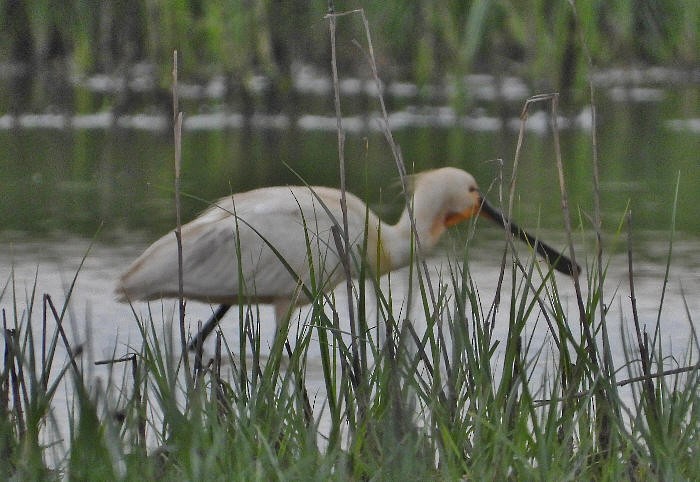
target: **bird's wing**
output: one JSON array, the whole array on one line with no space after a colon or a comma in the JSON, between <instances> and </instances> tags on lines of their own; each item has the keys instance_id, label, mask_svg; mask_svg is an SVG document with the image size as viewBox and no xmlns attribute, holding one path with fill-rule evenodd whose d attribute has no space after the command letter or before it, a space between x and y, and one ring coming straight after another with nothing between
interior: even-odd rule
<instances>
[{"instance_id":1,"label":"bird's wing","mask_svg":"<svg viewBox=\"0 0 700 482\"><path fill-rule=\"evenodd\" d=\"M182 229L183 263L183 294L188 298L215 302L234 303L242 296L261 299L290 298L295 291L299 280L310 286L312 275L309 267L313 265L314 283L330 285L339 280L338 259L331 233L332 220L307 188L268 188L224 198ZM178 296L177 243L173 232L155 242L138 258L121 279L119 290L124 299L149 299ZM333 216L337 215L337 207L330 201Z\"/></svg>"}]
</instances>

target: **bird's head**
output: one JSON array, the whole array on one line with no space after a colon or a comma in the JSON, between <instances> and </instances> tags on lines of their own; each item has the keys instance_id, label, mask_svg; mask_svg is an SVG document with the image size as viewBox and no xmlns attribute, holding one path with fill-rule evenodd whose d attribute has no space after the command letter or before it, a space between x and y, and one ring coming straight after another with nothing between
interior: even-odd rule
<instances>
[{"instance_id":1,"label":"bird's head","mask_svg":"<svg viewBox=\"0 0 700 482\"><path fill-rule=\"evenodd\" d=\"M473 176L460 169L447 167L419 174L413 179L415 217L418 225L420 220L432 220L429 226L423 225L423 233L427 234L428 246L434 246L446 229L477 215L482 216L509 230L514 235L537 250L554 268L567 274L577 275L580 271L580 267L568 258L522 229L516 224L507 220L501 212L484 199Z\"/></svg>"},{"instance_id":2,"label":"bird's head","mask_svg":"<svg viewBox=\"0 0 700 482\"><path fill-rule=\"evenodd\" d=\"M445 227L450 227L471 218L479 213L482 205L482 198L477 184L474 178L469 174L463 171L455 169L455 171L446 181L445 186L446 202L445 206L444 223Z\"/></svg>"},{"instance_id":3,"label":"bird's head","mask_svg":"<svg viewBox=\"0 0 700 482\"><path fill-rule=\"evenodd\" d=\"M419 230L428 236L427 241L430 246L435 244L447 228L469 219L479 213L482 201L478 186L474 178L468 173L460 169L450 167L446 167L421 173L411 177L409 186L414 196L414 211Z\"/></svg>"}]
</instances>

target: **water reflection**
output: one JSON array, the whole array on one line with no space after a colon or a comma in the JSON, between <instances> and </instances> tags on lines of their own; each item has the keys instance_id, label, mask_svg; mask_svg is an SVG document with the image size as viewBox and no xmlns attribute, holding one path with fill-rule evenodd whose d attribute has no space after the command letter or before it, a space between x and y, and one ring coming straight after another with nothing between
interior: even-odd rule
<instances>
[{"instance_id":1,"label":"water reflection","mask_svg":"<svg viewBox=\"0 0 700 482\"><path fill-rule=\"evenodd\" d=\"M35 112L0 111L0 168L6 186L0 216L3 228L40 236L57 229L90 237L100 225L106 234L124 229L145 230L155 236L172 225L172 150L168 93L158 89L157 68L138 64L124 77L97 76L65 79L50 88L57 93L68 88L73 92L60 102L51 102L52 95L35 101L44 106ZM331 186L338 184L336 121L330 100L332 84L327 75L302 64L292 68L292 87L280 92L269 78L255 77L239 92L222 77L214 77L199 84L180 83L184 122L185 193L209 201L230 193L267 185L305 182ZM678 83L678 72L666 69L599 71L593 79L599 89L598 128L605 228L614 233L629 203L635 214L636 227L663 231L669 229L677 180L680 175L676 229L700 236L700 219L688 208L700 202L697 154L700 149L697 125L697 85ZM389 106L389 122L411 172L452 164L472 172L484 187L495 179L509 179L523 100L535 92L519 78L471 74L458 83L418 86L399 81L382 86ZM373 80L341 79L349 186L373 206L392 214L397 194L390 186L396 177L393 157L385 142L376 100L377 86ZM561 228L553 144L547 105L536 107L526 122L527 136L518 177L518 217L548 228ZM569 194L586 230L591 209L591 107L563 105L559 123ZM188 219L207 206L203 201L185 203ZM29 78L10 74L8 80L26 79L17 88L52 77ZM467 104L447 103L459 97L455 89L464 89ZM118 102L108 111L91 110L96 106ZM72 101L80 100L77 110Z\"/></svg>"},{"instance_id":2,"label":"water reflection","mask_svg":"<svg viewBox=\"0 0 700 482\"><path fill-rule=\"evenodd\" d=\"M164 133L171 127L169 117L164 114L137 114L116 116L108 112L94 114L83 114L71 116L63 114L39 114L5 115L0 118L0 129L109 129L115 126L120 128ZM286 130L294 127L303 131L336 131L338 125L336 115L303 114L293 118L285 114L272 114L256 113L247 119L240 113L215 112L189 115L183 119L183 131L240 129L248 126L258 130ZM512 131L519 131L522 121L517 116L505 120L484 114L460 115L451 106L419 106L409 105L405 109L389 113L386 119L392 131L414 128L436 128L440 129L461 128L467 131L497 132L506 126ZM362 115L342 117L343 131L351 133L383 132L385 120L380 113L375 111ZM579 114L571 118L558 116L558 127L564 130L572 128L591 130L590 107L585 107ZM543 112L534 112L524 125L526 130L543 136L551 130L549 114Z\"/></svg>"}]
</instances>

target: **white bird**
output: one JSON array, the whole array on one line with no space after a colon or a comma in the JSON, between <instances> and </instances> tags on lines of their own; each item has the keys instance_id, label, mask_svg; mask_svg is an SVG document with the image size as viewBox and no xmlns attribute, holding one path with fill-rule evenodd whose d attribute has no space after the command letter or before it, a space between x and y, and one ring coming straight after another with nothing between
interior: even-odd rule
<instances>
[{"instance_id":1,"label":"white bird","mask_svg":"<svg viewBox=\"0 0 700 482\"><path fill-rule=\"evenodd\" d=\"M341 192L334 188L301 186L279 186L262 188L222 198L194 220L182 226L183 298L221 305L190 346L202 341L233 304L261 302L274 304L278 323L291 307L311 301L300 291L301 282L308 288L312 283L323 291L331 289L345 277L332 232L333 226L342 227ZM427 171L411 177L412 201L416 232L423 250L433 248L447 228L480 213L504 226L508 224L501 213L484 200L473 177L463 170L448 167ZM408 265L411 256L412 228L408 209L394 226L384 223L356 196L346 192L348 239L356 260L366 238L366 260L370 269L380 274ZM148 300L179 296L177 240L172 232L153 243L127 270L118 281L117 293L121 301ZM536 249L556 269L568 274L579 273L569 259L511 223L512 232Z\"/></svg>"}]
</instances>

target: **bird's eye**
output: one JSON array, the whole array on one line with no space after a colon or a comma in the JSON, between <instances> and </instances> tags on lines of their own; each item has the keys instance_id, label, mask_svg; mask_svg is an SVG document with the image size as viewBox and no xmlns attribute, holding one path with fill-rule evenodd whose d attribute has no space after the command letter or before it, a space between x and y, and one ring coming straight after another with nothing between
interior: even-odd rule
<instances>
[{"instance_id":1,"label":"bird's eye","mask_svg":"<svg viewBox=\"0 0 700 482\"><path fill-rule=\"evenodd\" d=\"M474 186L470 186L469 188L469 192L474 192L478 189Z\"/></svg>"}]
</instances>

